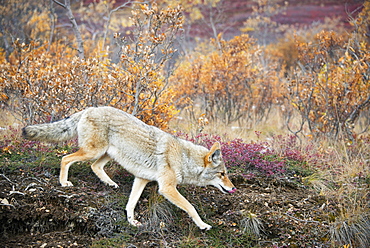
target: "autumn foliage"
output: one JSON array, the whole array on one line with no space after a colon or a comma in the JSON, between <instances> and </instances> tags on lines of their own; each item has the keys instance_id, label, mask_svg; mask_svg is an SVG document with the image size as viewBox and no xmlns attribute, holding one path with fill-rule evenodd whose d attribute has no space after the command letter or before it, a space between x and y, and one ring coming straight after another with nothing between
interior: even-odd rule
<instances>
[{"instance_id":1,"label":"autumn foliage","mask_svg":"<svg viewBox=\"0 0 370 248\"><path fill-rule=\"evenodd\" d=\"M218 48L215 40L212 40L211 46L206 53L198 53L191 56L181 64L175 73L173 80L180 90L182 96L187 97L192 99L194 103L199 102L206 115L213 120L223 122L227 124L243 119L252 122L257 122L263 120L267 115L272 106L279 101L280 95L278 95L280 72L276 70L276 64L272 64L268 67L262 63L262 50L255 40L246 35L240 35L228 41L220 39L220 50Z\"/></svg>"},{"instance_id":2,"label":"autumn foliage","mask_svg":"<svg viewBox=\"0 0 370 248\"><path fill-rule=\"evenodd\" d=\"M173 76L174 82L180 90L178 95L192 100L188 107L194 119L204 115L215 121L229 124L243 119L244 125L255 124L269 116L270 110L275 107L284 110L287 126L289 130L296 134L303 133L315 138L324 136L335 139L342 138L353 140L355 136L354 127L360 116L364 116L370 105L369 62L369 43L364 32L368 34L368 24L365 24L369 17L366 11L369 7L368 2L358 18L351 23L356 27L352 33L323 30L312 34L312 38L307 39L308 34L296 33L287 39L283 39L277 44L272 44L268 46L261 46L258 41L245 34L233 38L227 41L222 39L221 35L210 43L201 45L199 49L183 60ZM300 125L292 127L292 114L300 117ZM257 20L250 20L244 24L249 25L262 22L257 15ZM245 27L246 33L252 29ZM202 110L196 114L195 109ZM263 11L262 7L257 11Z\"/></svg>"},{"instance_id":3,"label":"autumn foliage","mask_svg":"<svg viewBox=\"0 0 370 248\"><path fill-rule=\"evenodd\" d=\"M298 56L297 65L294 69L287 85L288 92L287 97L291 103L299 112L304 122L307 122L311 133L316 136L324 134L328 136L337 138L343 136L352 140L354 124L362 111L370 105L369 63L370 59L369 46L364 40L358 40L355 33L349 36L338 34L332 31L323 31L316 35L312 42L307 42L301 41L297 38L296 43L296 47L298 51Z\"/></svg>"},{"instance_id":4,"label":"autumn foliage","mask_svg":"<svg viewBox=\"0 0 370 248\"><path fill-rule=\"evenodd\" d=\"M76 56L76 51L62 42L33 41L26 43L17 40L13 42L14 50L6 60L4 52L2 58L0 84L1 91L0 102L27 123L44 122L57 120L89 106L109 105L122 109L135 115L150 124L166 129L168 120L172 117L175 111L172 105L172 96L167 86L168 74L170 69L166 68L168 62L174 54L174 42L183 22L181 8L160 10L154 6L143 5L137 10L133 11L132 19L133 25L133 34L127 39L116 35L120 58L118 63L114 63L105 56L98 54L82 60Z\"/></svg>"},{"instance_id":5,"label":"autumn foliage","mask_svg":"<svg viewBox=\"0 0 370 248\"><path fill-rule=\"evenodd\" d=\"M369 3L365 3L362 13L352 20L353 28L350 32L336 32L323 29L310 35L300 30L275 44L268 44L269 36L263 34L263 41L258 36L275 29L275 35L288 29L279 26L271 17L287 8L276 3L272 5L267 1L256 1L253 14L244 24L243 34L224 40L223 33L217 33L218 22L210 23L214 33L213 39L200 41L192 52L185 49L181 40L187 34L182 24L208 19L207 13L201 13L202 8L211 10L217 7L220 1L205 1L184 2L184 9L168 1L145 4L134 4L130 1L118 5L114 2L97 1L86 5L77 5L70 1L52 1L49 8L43 8L43 4L19 0L2 6L3 13L2 26L7 28L3 35L0 70L0 104L23 122L31 123L57 120L89 106L108 105L117 107L135 115L147 123L166 128L173 116L185 108L195 120L200 116L215 123L231 124L235 123L249 127L261 123L269 118L271 113L282 110L286 120L286 126L296 134L300 133L309 134L314 137L325 136L333 138L344 137L351 140L355 135L353 127L369 108L369 42L368 35ZM62 17L71 22L69 30L55 25ZM292 115L300 118L301 126L293 128ZM9 22L13 14L22 17Z\"/></svg>"}]
</instances>

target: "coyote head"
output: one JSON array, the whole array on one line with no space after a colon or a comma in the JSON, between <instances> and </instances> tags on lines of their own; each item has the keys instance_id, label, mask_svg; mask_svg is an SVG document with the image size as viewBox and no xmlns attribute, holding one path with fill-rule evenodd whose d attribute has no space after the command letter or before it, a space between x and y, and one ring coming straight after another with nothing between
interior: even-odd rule
<instances>
[{"instance_id":1,"label":"coyote head","mask_svg":"<svg viewBox=\"0 0 370 248\"><path fill-rule=\"evenodd\" d=\"M219 142L216 142L211 148L204 158L204 169L202 175L202 179L207 183L205 184L214 186L224 193L233 193L237 190L228 177L226 168L223 161L221 151L221 147Z\"/></svg>"}]
</instances>

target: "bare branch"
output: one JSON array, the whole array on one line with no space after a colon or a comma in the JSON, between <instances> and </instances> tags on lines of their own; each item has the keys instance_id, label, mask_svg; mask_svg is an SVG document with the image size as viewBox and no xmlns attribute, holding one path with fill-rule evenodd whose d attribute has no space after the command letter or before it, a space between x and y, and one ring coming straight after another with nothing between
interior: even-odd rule
<instances>
[{"instance_id":1,"label":"bare branch","mask_svg":"<svg viewBox=\"0 0 370 248\"><path fill-rule=\"evenodd\" d=\"M63 4L57 1L58 0L53 0L53 2L66 9L66 14L72 24L72 28L76 38L77 44L77 49L80 60L85 58L84 52L83 41L78 25L71 9L71 7L70 0L65 0L65 4Z\"/></svg>"},{"instance_id":2,"label":"bare branch","mask_svg":"<svg viewBox=\"0 0 370 248\"><path fill-rule=\"evenodd\" d=\"M66 8L66 5L63 4L56 0L53 0L53 2L54 2L60 6L64 8Z\"/></svg>"},{"instance_id":3,"label":"bare branch","mask_svg":"<svg viewBox=\"0 0 370 248\"><path fill-rule=\"evenodd\" d=\"M119 10L125 8L129 5L138 4L146 4L149 2L145 1L142 2L138 1L132 1L130 0L126 2L119 6L114 9L113 9L109 12L105 27L105 29L103 39L102 49L104 49L107 36L109 27L111 20L112 15Z\"/></svg>"}]
</instances>

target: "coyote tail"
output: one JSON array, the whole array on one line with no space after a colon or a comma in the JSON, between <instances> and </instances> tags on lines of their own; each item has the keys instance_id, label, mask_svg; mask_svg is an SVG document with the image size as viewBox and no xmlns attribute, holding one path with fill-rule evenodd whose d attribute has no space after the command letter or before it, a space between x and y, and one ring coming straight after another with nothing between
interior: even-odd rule
<instances>
[{"instance_id":1,"label":"coyote tail","mask_svg":"<svg viewBox=\"0 0 370 248\"><path fill-rule=\"evenodd\" d=\"M57 142L66 141L71 139L77 135L77 125L84 111L81 111L70 116L66 118L55 122L42 124L33 125L22 128L22 135L25 139L38 141L51 142Z\"/></svg>"}]
</instances>

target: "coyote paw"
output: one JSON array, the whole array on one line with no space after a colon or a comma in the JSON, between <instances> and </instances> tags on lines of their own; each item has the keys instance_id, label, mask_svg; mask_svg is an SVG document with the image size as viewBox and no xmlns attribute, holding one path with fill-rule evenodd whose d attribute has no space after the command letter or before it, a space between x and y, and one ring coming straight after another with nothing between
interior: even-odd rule
<instances>
[{"instance_id":1,"label":"coyote paw","mask_svg":"<svg viewBox=\"0 0 370 248\"><path fill-rule=\"evenodd\" d=\"M209 230L213 227L212 226L205 223L204 223L200 226L198 227L202 230Z\"/></svg>"},{"instance_id":2,"label":"coyote paw","mask_svg":"<svg viewBox=\"0 0 370 248\"><path fill-rule=\"evenodd\" d=\"M69 187L74 185L69 181L64 181L66 182L60 182L63 188L64 187Z\"/></svg>"},{"instance_id":3,"label":"coyote paw","mask_svg":"<svg viewBox=\"0 0 370 248\"><path fill-rule=\"evenodd\" d=\"M118 184L117 184L113 182L114 183L109 183L108 185L114 188L119 188Z\"/></svg>"},{"instance_id":4,"label":"coyote paw","mask_svg":"<svg viewBox=\"0 0 370 248\"><path fill-rule=\"evenodd\" d=\"M142 223L136 220L133 220L129 221L130 224L136 227L138 227L142 226Z\"/></svg>"}]
</instances>

